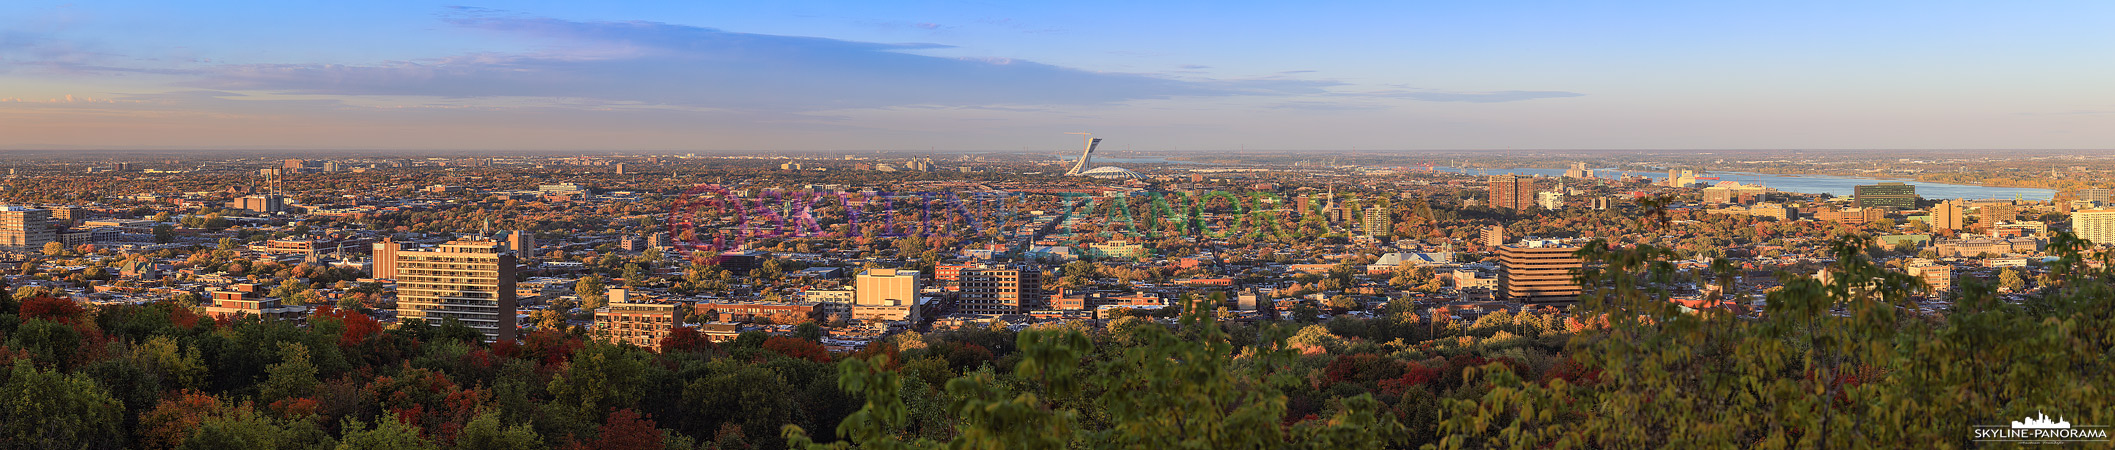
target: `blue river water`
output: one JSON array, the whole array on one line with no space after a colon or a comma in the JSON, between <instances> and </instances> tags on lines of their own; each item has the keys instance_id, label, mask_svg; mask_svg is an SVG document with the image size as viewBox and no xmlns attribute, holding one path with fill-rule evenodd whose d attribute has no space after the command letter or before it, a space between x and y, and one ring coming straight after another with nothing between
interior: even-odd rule
<instances>
[{"instance_id":1,"label":"blue river water","mask_svg":"<svg viewBox=\"0 0 2115 450\"><path fill-rule=\"evenodd\" d=\"M1855 185L1868 185L1886 181L1899 181L1916 186L1917 195L1929 199L2001 199L2048 200L2054 197L2055 191L2046 189L1995 187L1920 182L1914 181L1808 175L1782 175L1733 172L1712 172L1699 174L1702 179L1716 177L1720 181L1735 181L1744 184L1756 184L1786 192L1821 194L1825 193L1841 197L1853 195ZM1436 167L1435 170L1461 173L1491 175L1501 174L1534 175L1561 177L1566 169L1539 169L1525 168L1503 169L1460 169L1449 167ZM1596 175L1601 178L1616 179L1627 173L1613 169L1596 169ZM1667 176L1665 171L1653 172L1626 172L1631 175L1640 175L1663 181Z\"/></svg>"}]
</instances>

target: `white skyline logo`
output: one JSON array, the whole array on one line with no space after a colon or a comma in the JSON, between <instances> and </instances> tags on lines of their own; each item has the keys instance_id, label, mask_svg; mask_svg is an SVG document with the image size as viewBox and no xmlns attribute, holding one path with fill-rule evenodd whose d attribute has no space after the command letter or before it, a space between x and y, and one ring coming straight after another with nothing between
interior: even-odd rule
<instances>
[{"instance_id":1,"label":"white skyline logo","mask_svg":"<svg viewBox=\"0 0 2115 450\"><path fill-rule=\"evenodd\" d=\"M2109 443L2110 427L2099 425L2074 425L2066 418L2060 415L2053 421L2046 413L2037 411L2036 415L2010 422L2009 427L2004 425L1975 425L1973 431L1973 440L1980 442L2012 442L2024 444L2045 444L2069 442L2092 442Z\"/></svg>"},{"instance_id":2,"label":"white skyline logo","mask_svg":"<svg viewBox=\"0 0 2115 450\"><path fill-rule=\"evenodd\" d=\"M2016 429L2067 429L2071 428L2071 424L2060 416L2058 420L2053 422L2049 420L2045 413L2038 413L2038 417L2029 417L2023 418L2023 421L2011 421L2011 428Z\"/></svg>"}]
</instances>

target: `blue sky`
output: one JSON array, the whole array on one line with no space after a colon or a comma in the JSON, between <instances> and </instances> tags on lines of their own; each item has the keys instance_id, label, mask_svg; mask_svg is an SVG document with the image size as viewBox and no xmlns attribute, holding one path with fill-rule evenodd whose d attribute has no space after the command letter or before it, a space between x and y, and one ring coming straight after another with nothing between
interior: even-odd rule
<instances>
[{"instance_id":1,"label":"blue sky","mask_svg":"<svg viewBox=\"0 0 2115 450\"><path fill-rule=\"evenodd\" d=\"M875 149L1058 150L1076 142L1061 132L1093 131L1115 149L1204 151L1226 149L1400 149L2109 148L2115 127L2115 2L1583 2L515 2L474 4L415 1L311 2L13 2L0 3L0 148L138 148L737 150Z\"/></svg>"}]
</instances>

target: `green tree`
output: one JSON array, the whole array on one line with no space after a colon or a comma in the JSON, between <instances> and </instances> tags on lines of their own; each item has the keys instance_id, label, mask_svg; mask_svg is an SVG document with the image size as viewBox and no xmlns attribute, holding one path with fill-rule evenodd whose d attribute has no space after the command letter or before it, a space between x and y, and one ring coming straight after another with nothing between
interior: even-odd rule
<instances>
[{"instance_id":1,"label":"green tree","mask_svg":"<svg viewBox=\"0 0 2115 450\"><path fill-rule=\"evenodd\" d=\"M950 414L958 421L957 434L946 444L922 438L906 439L900 434L910 415L902 394L903 376L887 369L889 357L851 358L840 364L840 387L865 395L865 405L838 425L838 435L846 440L819 446L800 427L786 426L785 434L794 447L819 448L1022 448L1033 449L1098 448L1382 448L1404 439L1404 428L1369 395L1350 396L1328 420L1307 421L1285 427L1287 396L1277 387L1297 384L1303 373L1291 368L1295 356L1282 331L1270 331L1263 346L1237 355L1226 334L1213 317L1210 305L1199 302L1185 307L1177 331L1149 326L1136 332L1141 344L1125 348L1106 362L1087 357L1094 349L1086 335L1067 329L1029 330L1016 335L1020 358L1012 374L1027 382L1018 388L1009 388L985 370L947 381ZM1090 401L1097 416L1091 423L1070 399ZM1236 357L1252 360L1237 365Z\"/></svg>"},{"instance_id":2,"label":"green tree","mask_svg":"<svg viewBox=\"0 0 2115 450\"><path fill-rule=\"evenodd\" d=\"M2018 272L2010 268L2006 268L2001 271L1998 277L2000 287L2009 291L2019 291L2025 289L2025 281Z\"/></svg>"},{"instance_id":3,"label":"green tree","mask_svg":"<svg viewBox=\"0 0 2115 450\"><path fill-rule=\"evenodd\" d=\"M1347 295L1336 295L1328 298L1327 305L1331 308L1340 311L1351 311L1360 309L1362 305L1354 298Z\"/></svg>"},{"instance_id":4,"label":"green tree","mask_svg":"<svg viewBox=\"0 0 2115 450\"><path fill-rule=\"evenodd\" d=\"M29 356L29 360L48 367L71 367L76 353L80 351L85 339L76 328L67 324L40 319L31 319L23 322L7 336L6 346L25 353Z\"/></svg>"},{"instance_id":5,"label":"green tree","mask_svg":"<svg viewBox=\"0 0 2115 450\"><path fill-rule=\"evenodd\" d=\"M646 276L644 271L638 264L632 263L624 264L622 271L622 276L625 280L626 287L637 287L646 285Z\"/></svg>"},{"instance_id":6,"label":"green tree","mask_svg":"<svg viewBox=\"0 0 2115 450\"><path fill-rule=\"evenodd\" d=\"M544 446L542 440L529 424L521 424L504 427L498 413L484 413L466 423L455 439L455 450L506 450L536 448Z\"/></svg>"},{"instance_id":7,"label":"green tree","mask_svg":"<svg viewBox=\"0 0 2115 450\"><path fill-rule=\"evenodd\" d=\"M1723 311L1683 312L1669 301L1674 286L1685 283L1671 264L1677 253L1649 246L1622 249L1597 241L1579 252L1591 263L1581 276L1587 287L1576 316L1599 327L1573 336L1567 355L1579 368L1541 382L1531 381L1507 364L1490 364L1467 371L1467 377L1489 386L1479 397L1445 400L1439 448L1968 448L1972 424L1998 423L2060 399L2080 417L2115 417L2109 398L2084 393L2111 380L2103 354L2109 341L2106 311L2078 314L2073 307L2104 308L2115 299L2105 281L2090 283L2084 295L2051 302L2050 312L2066 318L2035 318L1998 300L1991 288L1971 279L1964 283L1959 308L1939 321L1912 317L1911 298L1920 280L1875 264L1865 251L1870 239L1850 234L1830 240L1827 280L1782 273L1783 287L1765 294L1764 315L1753 320ZM2054 342L2082 343L2080 351Z\"/></svg>"},{"instance_id":8,"label":"green tree","mask_svg":"<svg viewBox=\"0 0 2115 450\"><path fill-rule=\"evenodd\" d=\"M337 450L438 450L439 446L421 436L419 427L399 422L395 415L383 414L371 429L367 424L357 420L348 420L343 428L346 430Z\"/></svg>"},{"instance_id":9,"label":"green tree","mask_svg":"<svg viewBox=\"0 0 2115 450\"><path fill-rule=\"evenodd\" d=\"M581 308L591 310L602 307L606 301L607 289L599 277L591 275L578 280L574 287L574 293L580 300Z\"/></svg>"},{"instance_id":10,"label":"green tree","mask_svg":"<svg viewBox=\"0 0 2115 450\"><path fill-rule=\"evenodd\" d=\"M134 349L133 357L137 364L159 375L165 386L172 388L202 389L207 373L205 363L198 347L182 348L175 339L168 336L153 336Z\"/></svg>"},{"instance_id":11,"label":"green tree","mask_svg":"<svg viewBox=\"0 0 2115 450\"><path fill-rule=\"evenodd\" d=\"M309 348L303 344L290 342L280 342L279 347L280 362L267 367L267 378L260 387L261 400L267 403L289 398L307 397L314 393L319 383L317 376L317 368L311 361Z\"/></svg>"},{"instance_id":12,"label":"green tree","mask_svg":"<svg viewBox=\"0 0 2115 450\"><path fill-rule=\"evenodd\" d=\"M121 429L122 405L94 381L86 376L37 369L27 360L16 360L4 384L0 383L0 416L0 449L94 449L117 448L123 435Z\"/></svg>"},{"instance_id":13,"label":"green tree","mask_svg":"<svg viewBox=\"0 0 2115 450\"><path fill-rule=\"evenodd\" d=\"M308 283L290 277L269 291L269 296L280 299L284 303L292 305L304 305L310 300L307 296L311 289Z\"/></svg>"},{"instance_id":14,"label":"green tree","mask_svg":"<svg viewBox=\"0 0 2115 450\"><path fill-rule=\"evenodd\" d=\"M13 315L19 312L20 303L9 289L7 284L4 278L0 278L0 314Z\"/></svg>"},{"instance_id":15,"label":"green tree","mask_svg":"<svg viewBox=\"0 0 2115 450\"><path fill-rule=\"evenodd\" d=\"M613 345L599 342L590 344L574 352L571 361L546 386L553 400L547 405L554 414L561 415L572 424L583 426L596 422L613 409L630 407L644 398L648 363L645 352L637 347ZM567 431L585 435L585 429Z\"/></svg>"},{"instance_id":16,"label":"green tree","mask_svg":"<svg viewBox=\"0 0 2115 450\"><path fill-rule=\"evenodd\" d=\"M241 407L225 413L205 418L190 433L177 448L181 450L266 450L290 448L310 448L324 438L322 431L311 421L277 420L262 414L248 407Z\"/></svg>"}]
</instances>

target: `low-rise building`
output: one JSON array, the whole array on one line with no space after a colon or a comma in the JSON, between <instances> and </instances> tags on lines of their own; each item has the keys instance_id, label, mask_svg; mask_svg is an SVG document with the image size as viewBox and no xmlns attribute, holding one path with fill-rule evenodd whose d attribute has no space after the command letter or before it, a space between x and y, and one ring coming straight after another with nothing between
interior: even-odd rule
<instances>
[{"instance_id":1,"label":"low-rise building","mask_svg":"<svg viewBox=\"0 0 2115 450\"><path fill-rule=\"evenodd\" d=\"M206 315L221 320L234 320L243 316L254 316L267 321L298 321L306 319L310 308L306 306L297 306L283 305L278 299L261 297L252 292L236 291L212 291L210 304L204 308Z\"/></svg>"},{"instance_id":2,"label":"low-rise building","mask_svg":"<svg viewBox=\"0 0 2115 450\"><path fill-rule=\"evenodd\" d=\"M650 300L632 297L623 288L612 288L608 292L609 305L595 310L595 322L599 336L613 343L628 343L641 347L659 351L661 341L684 323L690 308L682 303Z\"/></svg>"},{"instance_id":3,"label":"low-rise building","mask_svg":"<svg viewBox=\"0 0 2115 450\"><path fill-rule=\"evenodd\" d=\"M767 319L775 316L803 318L807 320L819 320L823 311L821 304L812 302L755 302L719 300L697 302L693 307L695 313L702 315L716 321L731 322L753 322L759 319Z\"/></svg>"}]
</instances>

